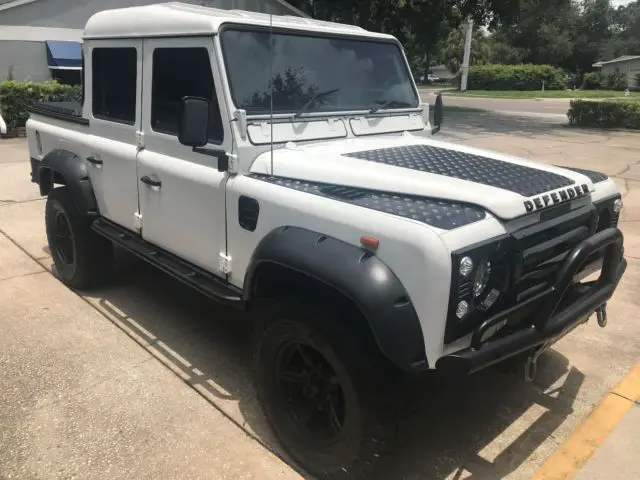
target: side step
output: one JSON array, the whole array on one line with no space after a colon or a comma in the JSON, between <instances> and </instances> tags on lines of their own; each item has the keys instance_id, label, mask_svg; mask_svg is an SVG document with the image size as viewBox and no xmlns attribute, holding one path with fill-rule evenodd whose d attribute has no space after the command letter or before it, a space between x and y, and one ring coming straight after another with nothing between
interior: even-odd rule
<instances>
[{"instance_id":1,"label":"side step","mask_svg":"<svg viewBox=\"0 0 640 480\"><path fill-rule=\"evenodd\" d=\"M228 284L214 275L181 259L176 256L157 247L143 240L138 235L102 218L93 221L92 229L116 244L121 246L144 260L203 294L215 300L239 306L243 306L242 290Z\"/></svg>"}]
</instances>

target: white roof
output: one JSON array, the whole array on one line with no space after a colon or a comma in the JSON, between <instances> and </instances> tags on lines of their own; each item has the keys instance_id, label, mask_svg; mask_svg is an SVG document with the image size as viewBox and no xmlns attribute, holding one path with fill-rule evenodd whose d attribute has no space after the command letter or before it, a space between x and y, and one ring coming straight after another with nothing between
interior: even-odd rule
<instances>
[{"instance_id":1,"label":"white roof","mask_svg":"<svg viewBox=\"0 0 640 480\"><path fill-rule=\"evenodd\" d=\"M86 24L83 37L87 39L98 38L119 38L200 35L215 35L224 23L237 23L262 26L270 26L270 15L266 14L239 10L227 10L176 2L170 2L144 6L107 10L97 13L90 18ZM345 34L383 38L394 38L389 35L371 32L356 26L285 15L272 15L272 24L274 28L284 28L309 31Z\"/></svg>"},{"instance_id":2,"label":"white roof","mask_svg":"<svg viewBox=\"0 0 640 480\"><path fill-rule=\"evenodd\" d=\"M640 55L623 55L612 60L606 61L601 61L597 62L592 65L594 67L601 67L602 65L614 63L618 63L637 59L640 59Z\"/></svg>"}]
</instances>

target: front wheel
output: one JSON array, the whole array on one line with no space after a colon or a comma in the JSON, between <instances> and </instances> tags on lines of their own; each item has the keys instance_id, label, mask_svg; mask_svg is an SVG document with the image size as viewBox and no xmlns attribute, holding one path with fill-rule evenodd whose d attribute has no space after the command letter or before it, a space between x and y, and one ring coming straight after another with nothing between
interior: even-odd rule
<instances>
[{"instance_id":1,"label":"front wheel","mask_svg":"<svg viewBox=\"0 0 640 480\"><path fill-rule=\"evenodd\" d=\"M55 267L58 278L69 287L81 289L94 287L107 276L110 267L113 254L112 243L92 230L90 219L82 216L79 212L67 187L60 187L51 191L48 196L45 212L45 220L47 237L50 251Z\"/></svg>"},{"instance_id":2,"label":"front wheel","mask_svg":"<svg viewBox=\"0 0 640 480\"><path fill-rule=\"evenodd\" d=\"M388 420L393 409L389 389L379 387L382 382L390 382L392 377L386 377L375 349L368 348L365 332L348 331L338 328L349 321L328 310L292 303L280 305L268 319L261 319L264 326L257 331L254 360L258 395L267 419L287 452L304 468L319 478L368 478L382 456L392 432Z\"/></svg>"}]
</instances>

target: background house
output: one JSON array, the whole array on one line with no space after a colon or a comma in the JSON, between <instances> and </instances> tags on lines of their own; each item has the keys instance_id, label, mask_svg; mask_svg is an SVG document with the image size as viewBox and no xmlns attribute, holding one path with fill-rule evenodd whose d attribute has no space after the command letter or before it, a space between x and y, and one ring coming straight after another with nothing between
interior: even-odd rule
<instances>
[{"instance_id":1,"label":"background house","mask_svg":"<svg viewBox=\"0 0 640 480\"><path fill-rule=\"evenodd\" d=\"M638 84L636 78L639 73L640 75L640 55L625 55L609 61L603 61L593 64L593 67L599 68L604 77L616 72L620 72L626 75L628 88L640 88L640 84Z\"/></svg>"},{"instance_id":2,"label":"background house","mask_svg":"<svg viewBox=\"0 0 640 480\"><path fill-rule=\"evenodd\" d=\"M25 80L42 81L52 78L56 78L65 83L80 83L81 53L80 45L83 29L86 22L92 15L102 10L159 3L164 0L0 0L0 81L12 76L16 80ZM283 0L180 0L189 3L227 9L240 9L268 13L306 16Z\"/></svg>"}]
</instances>

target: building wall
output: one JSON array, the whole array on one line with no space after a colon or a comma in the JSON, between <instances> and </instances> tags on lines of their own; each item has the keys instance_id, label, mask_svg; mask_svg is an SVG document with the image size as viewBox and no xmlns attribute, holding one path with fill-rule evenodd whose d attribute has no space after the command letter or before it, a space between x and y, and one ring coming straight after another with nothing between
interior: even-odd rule
<instances>
[{"instance_id":1,"label":"building wall","mask_svg":"<svg viewBox=\"0 0 640 480\"><path fill-rule=\"evenodd\" d=\"M604 64L601 68L601 72L605 77L615 72L616 68L627 76L628 84L629 88L636 87L640 87L640 85L635 85L635 78L636 74L640 73L640 59L634 59L632 60L608 64Z\"/></svg>"},{"instance_id":2,"label":"building wall","mask_svg":"<svg viewBox=\"0 0 640 480\"><path fill-rule=\"evenodd\" d=\"M92 15L102 10L162 3L164 0L40 0L0 12L0 25L40 26L82 29ZM294 14L294 12L275 0L182 0L189 3L227 9L239 9L278 14Z\"/></svg>"},{"instance_id":3,"label":"building wall","mask_svg":"<svg viewBox=\"0 0 640 480\"><path fill-rule=\"evenodd\" d=\"M4 41L0 41L0 81L5 80L11 67L14 80L30 80L38 82L45 81L51 78L47 62L46 48L44 42Z\"/></svg>"},{"instance_id":4,"label":"building wall","mask_svg":"<svg viewBox=\"0 0 640 480\"><path fill-rule=\"evenodd\" d=\"M42 81L51 78L47 64L45 40L67 40L76 41L80 40L84 26L92 15L102 10L162 3L167 0L37 0L30 3L0 11L0 81L6 79L9 67L13 64L13 75L16 80L25 80ZM277 0L181 0L186 3L190 3L226 9L240 9L267 13L295 15L297 13Z\"/></svg>"}]
</instances>

